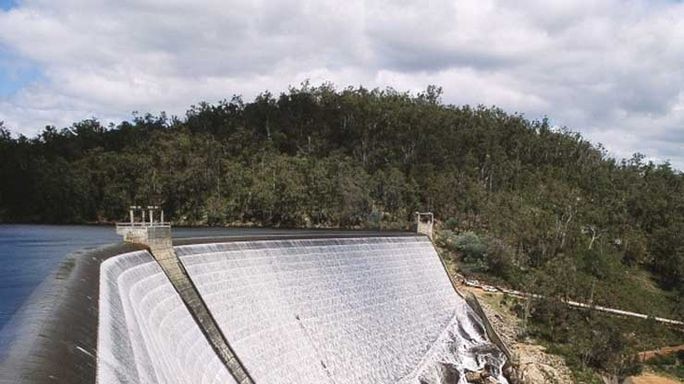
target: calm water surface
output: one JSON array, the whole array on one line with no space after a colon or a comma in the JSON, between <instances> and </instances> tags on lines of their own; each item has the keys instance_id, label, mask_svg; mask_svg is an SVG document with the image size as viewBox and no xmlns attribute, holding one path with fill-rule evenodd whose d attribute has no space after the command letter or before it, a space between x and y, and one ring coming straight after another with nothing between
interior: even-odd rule
<instances>
[{"instance_id":1,"label":"calm water surface","mask_svg":"<svg viewBox=\"0 0 684 384\"><path fill-rule=\"evenodd\" d=\"M61 226L39 225L0 225L0 330L4 326L34 290L59 264L66 255L79 249L92 248L121 241L121 237L117 236L113 226ZM173 228L173 237L263 234L275 234L292 232L292 230L270 229L205 228Z\"/></svg>"}]
</instances>

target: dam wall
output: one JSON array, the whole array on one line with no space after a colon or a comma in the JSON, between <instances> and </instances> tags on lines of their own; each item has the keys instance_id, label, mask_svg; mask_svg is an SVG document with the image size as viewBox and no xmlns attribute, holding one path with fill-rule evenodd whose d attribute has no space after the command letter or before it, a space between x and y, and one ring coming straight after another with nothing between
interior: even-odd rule
<instances>
[{"instance_id":1,"label":"dam wall","mask_svg":"<svg viewBox=\"0 0 684 384\"><path fill-rule=\"evenodd\" d=\"M466 383L464 373L490 367L501 383L506 383L498 371L506 358L488 340L481 320L455 291L430 241L424 236L401 234L346 234L303 234L289 237L185 239L160 259L178 262L201 301L222 335L255 383L421 383ZM70 257L0 334L0 340L9 346L0 358L0 383L102 383L236 383L207 336L206 324L190 311L187 301L152 255L141 246L126 244L86 252Z\"/></svg>"},{"instance_id":2,"label":"dam wall","mask_svg":"<svg viewBox=\"0 0 684 384\"><path fill-rule=\"evenodd\" d=\"M423 236L404 237L260 241L194 245L175 247L176 253L234 351L256 383L422 383L465 382L465 370L481 370L485 364L500 367L504 360L501 353L487 341L481 322L461 297L456 294L430 241Z\"/></svg>"}]
</instances>

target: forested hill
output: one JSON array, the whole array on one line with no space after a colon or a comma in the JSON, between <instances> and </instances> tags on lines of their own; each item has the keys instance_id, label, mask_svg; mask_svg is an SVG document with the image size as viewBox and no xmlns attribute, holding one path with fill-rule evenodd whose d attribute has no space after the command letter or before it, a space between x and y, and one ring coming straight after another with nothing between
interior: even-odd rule
<instances>
[{"instance_id":1,"label":"forested hill","mask_svg":"<svg viewBox=\"0 0 684 384\"><path fill-rule=\"evenodd\" d=\"M495 108L442 105L439 88L430 87L418 96L389 90L344 89L336 91L332 86L311 87L306 85L277 96L265 92L250 103L237 98L216 104L193 105L183 118L143 115L107 128L95 120L84 120L62 130L47 126L36 138L13 138L6 127L0 129L0 220L4 222L66 223L123 220L129 204L162 204L169 218L178 224L246 224L291 226L406 227L414 210L433 210L439 220L448 221L459 230L492 234L518 256L517 264L540 266L561 255L576 257L607 255L621 263L650 265L668 285L681 284L684 269L684 176L666 163L656 165L637 155L626 161L617 161L576 133L552 129L546 121L530 121ZM604 266L589 265L598 271Z\"/></svg>"}]
</instances>

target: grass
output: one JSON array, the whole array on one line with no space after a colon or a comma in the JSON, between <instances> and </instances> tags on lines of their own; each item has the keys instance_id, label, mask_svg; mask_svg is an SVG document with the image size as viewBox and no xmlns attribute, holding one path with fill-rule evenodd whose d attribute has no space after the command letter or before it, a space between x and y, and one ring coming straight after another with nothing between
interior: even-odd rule
<instances>
[{"instance_id":1,"label":"grass","mask_svg":"<svg viewBox=\"0 0 684 384\"><path fill-rule=\"evenodd\" d=\"M624 270L609 279L601 280L596 281L596 304L616 307L620 309L632 311L660 317L669 318L677 317L674 313L675 292L670 291L666 291L660 288L648 271L638 268L625 268Z\"/></svg>"},{"instance_id":2,"label":"grass","mask_svg":"<svg viewBox=\"0 0 684 384\"><path fill-rule=\"evenodd\" d=\"M487 304L493 308L496 312L501 313L512 313L511 307L508 304L507 296L500 294L485 293L477 297Z\"/></svg>"}]
</instances>

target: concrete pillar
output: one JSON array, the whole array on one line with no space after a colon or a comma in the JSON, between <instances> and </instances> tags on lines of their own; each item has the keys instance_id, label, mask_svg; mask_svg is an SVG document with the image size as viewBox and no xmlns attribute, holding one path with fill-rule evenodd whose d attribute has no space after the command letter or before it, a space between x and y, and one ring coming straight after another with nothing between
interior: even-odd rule
<instances>
[{"instance_id":1,"label":"concrete pillar","mask_svg":"<svg viewBox=\"0 0 684 384\"><path fill-rule=\"evenodd\" d=\"M415 213L416 219L416 225L417 225L416 229L418 233L426 234L431 240L433 237L433 227L434 217L432 212L423 213L417 212ZM422 220L425 219L425 221Z\"/></svg>"},{"instance_id":2,"label":"concrete pillar","mask_svg":"<svg viewBox=\"0 0 684 384\"><path fill-rule=\"evenodd\" d=\"M146 210L142 209L142 224L145 225L146 221L145 215L145 211Z\"/></svg>"},{"instance_id":3,"label":"concrete pillar","mask_svg":"<svg viewBox=\"0 0 684 384\"><path fill-rule=\"evenodd\" d=\"M164 221L164 212L162 208L160 215L160 217L161 215L160 220L163 225Z\"/></svg>"},{"instance_id":4,"label":"concrete pillar","mask_svg":"<svg viewBox=\"0 0 684 384\"><path fill-rule=\"evenodd\" d=\"M130 219L130 223L133 224L134 222L134 211L132 207L131 207L129 211Z\"/></svg>"}]
</instances>

